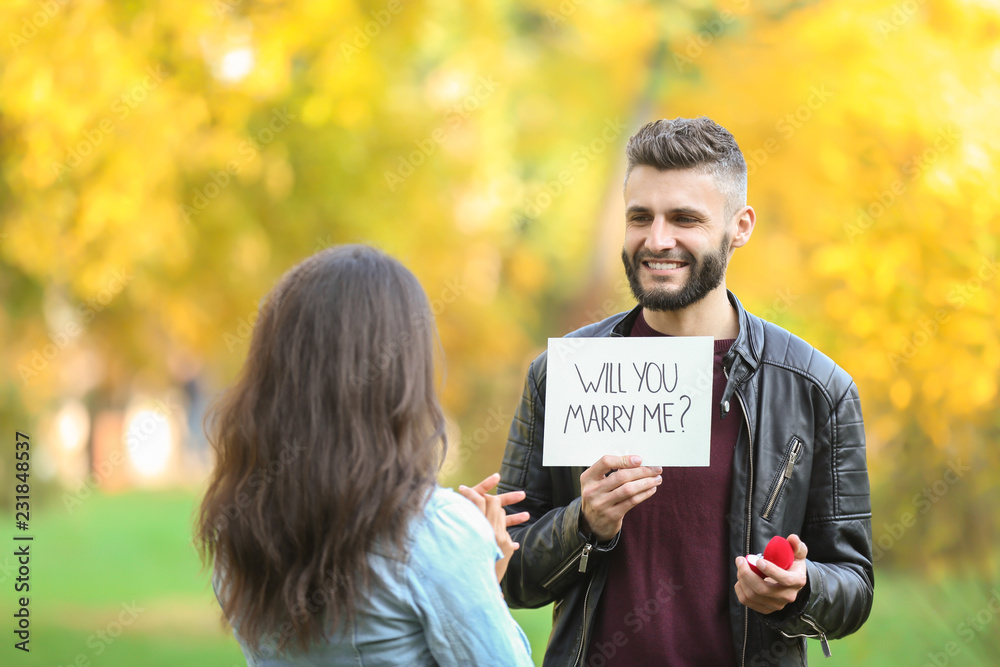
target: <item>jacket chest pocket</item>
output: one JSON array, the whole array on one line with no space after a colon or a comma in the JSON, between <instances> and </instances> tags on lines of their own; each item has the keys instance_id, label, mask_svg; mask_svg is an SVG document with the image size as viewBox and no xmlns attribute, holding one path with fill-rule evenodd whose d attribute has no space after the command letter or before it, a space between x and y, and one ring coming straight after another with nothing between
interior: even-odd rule
<instances>
[{"instance_id":1,"label":"jacket chest pocket","mask_svg":"<svg viewBox=\"0 0 1000 667\"><path fill-rule=\"evenodd\" d=\"M802 455L803 441L797 435L792 437L786 448L782 462L775 474L768 494L767 501L760 515L761 519L770 520L782 492L792 475L796 463Z\"/></svg>"}]
</instances>

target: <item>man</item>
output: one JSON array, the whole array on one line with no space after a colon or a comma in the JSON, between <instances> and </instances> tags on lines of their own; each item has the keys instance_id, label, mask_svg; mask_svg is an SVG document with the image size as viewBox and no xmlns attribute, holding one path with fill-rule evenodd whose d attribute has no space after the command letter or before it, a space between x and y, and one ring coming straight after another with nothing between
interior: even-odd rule
<instances>
[{"instance_id":1,"label":"man","mask_svg":"<svg viewBox=\"0 0 1000 667\"><path fill-rule=\"evenodd\" d=\"M521 402L514 417L501 471L500 491L523 489L527 498L507 511L529 511L530 521L509 531L519 544L502 584L511 607L537 607L556 602L544 665L806 665L805 637L818 637L828 655L828 640L856 632L870 613L873 595L870 498L859 396L852 379L827 357L788 332L747 312L725 285L726 269L735 250L749 242L756 212L746 204L746 162L731 133L705 117L656 121L643 127L627 144L625 240L621 258L638 307L570 333L573 337L712 336L716 340L710 466L698 468L649 468L634 456L605 456L588 468L542 467L546 368L545 352L531 364ZM770 563L757 564L765 579L752 572L744 556L760 552L774 535L787 536L796 557L787 572Z\"/></svg>"}]
</instances>

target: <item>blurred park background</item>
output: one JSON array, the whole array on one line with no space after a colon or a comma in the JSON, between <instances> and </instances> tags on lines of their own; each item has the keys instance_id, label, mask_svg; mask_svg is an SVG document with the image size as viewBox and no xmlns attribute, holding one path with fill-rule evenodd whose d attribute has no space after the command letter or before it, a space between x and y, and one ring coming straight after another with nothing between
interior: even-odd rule
<instances>
[{"instance_id":1,"label":"blurred park background","mask_svg":"<svg viewBox=\"0 0 1000 667\"><path fill-rule=\"evenodd\" d=\"M873 495L876 581L875 610L864 629L813 660L822 665L995 665L1000 663L1000 319L997 272L1000 219L1000 6L996 0L749 1L462 0L205 0L195 3L82 0L11 0L0 15L0 398L3 546L0 567L4 665L243 665L191 545L191 519L212 460L200 426L205 407L243 363L259 300L287 268L323 247L346 242L369 242L395 255L417 274L431 299L447 363L441 391L452 429L443 485L474 481L497 469L527 364L550 337L632 306L621 271L623 144L641 124L659 117L709 115L734 133L747 158L758 224L751 244L737 253L728 283L748 308L822 348L855 377L863 399ZM15 436L31 436L31 653L13 650ZM515 613L542 658L549 610Z\"/></svg>"}]
</instances>

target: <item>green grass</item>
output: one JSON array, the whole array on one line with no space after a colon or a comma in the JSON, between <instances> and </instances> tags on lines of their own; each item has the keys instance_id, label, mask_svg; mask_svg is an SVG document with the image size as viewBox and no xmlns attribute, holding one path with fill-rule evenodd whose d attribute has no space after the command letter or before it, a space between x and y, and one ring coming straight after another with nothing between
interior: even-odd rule
<instances>
[{"instance_id":1,"label":"green grass","mask_svg":"<svg viewBox=\"0 0 1000 667\"><path fill-rule=\"evenodd\" d=\"M233 666L246 664L234 639L221 625L218 607L190 541L191 516L197 500L190 492L137 492L111 496L95 494L70 513L58 502L32 511L31 576L31 653L25 654L12 648L13 613L15 601L12 547L0 551L0 615L7 620L2 634L8 639L0 650L0 664L46 666ZM932 584L913 574L878 572L873 614L863 629L848 639L832 642L833 659L824 660L818 642L810 642L811 663L825 667L845 665L927 665L940 664L984 666L1000 665L1000 615L988 607L992 597L995 610L1000 608L1000 583L953 577ZM536 664L540 663L550 627L550 608L513 611L531 641ZM133 620L123 605L140 609ZM959 625L978 615L975 624ZM10 527L13 518L1 518Z\"/></svg>"},{"instance_id":2,"label":"green grass","mask_svg":"<svg viewBox=\"0 0 1000 667\"><path fill-rule=\"evenodd\" d=\"M15 650L7 641L0 650L0 665L83 666L141 665L151 667L186 665L246 665L238 646L221 624L219 610L191 543L190 520L196 501L190 492L150 492L108 496L96 493L70 512L59 501L32 511L30 595L31 629L30 654ZM15 598L7 563L0 556L3 618L10 619Z\"/></svg>"},{"instance_id":3,"label":"green grass","mask_svg":"<svg viewBox=\"0 0 1000 667\"><path fill-rule=\"evenodd\" d=\"M808 642L810 664L822 667L875 666L940 667L945 664L975 667L995 667L1000 664L1000 613L995 613L989 608L1000 610L1000 584L953 577L942 582L928 583L911 574L877 572L876 595L871 616L860 631L844 639L831 642L832 658L824 658L820 643L814 640ZM535 665L540 665L551 624L551 606L535 610L514 610L512 614L531 640ZM961 626L969 618L978 615L978 621ZM766 658L759 664L768 664Z\"/></svg>"}]
</instances>

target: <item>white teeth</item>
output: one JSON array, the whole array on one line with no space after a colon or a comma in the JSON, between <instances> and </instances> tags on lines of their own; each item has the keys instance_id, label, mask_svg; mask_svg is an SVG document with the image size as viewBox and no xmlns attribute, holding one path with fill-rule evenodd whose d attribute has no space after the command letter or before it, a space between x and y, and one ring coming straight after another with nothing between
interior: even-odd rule
<instances>
[{"instance_id":1,"label":"white teeth","mask_svg":"<svg viewBox=\"0 0 1000 667\"><path fill-rule=\"evenodd\" d=\"M654 270L670 270L682 267L682 263L670 262L648 262L649 267Z\"/></svg>"}]
</instances>

